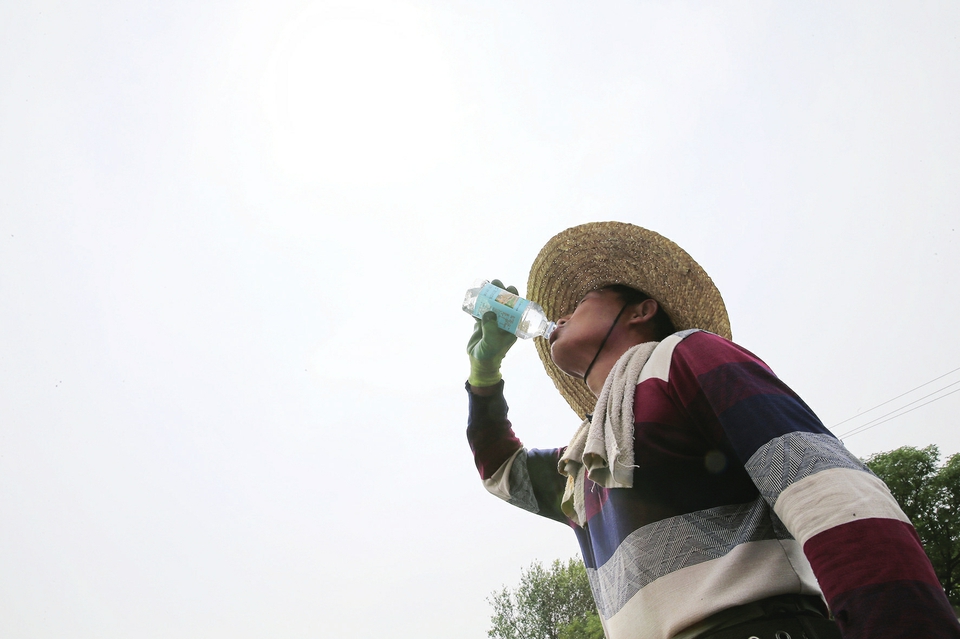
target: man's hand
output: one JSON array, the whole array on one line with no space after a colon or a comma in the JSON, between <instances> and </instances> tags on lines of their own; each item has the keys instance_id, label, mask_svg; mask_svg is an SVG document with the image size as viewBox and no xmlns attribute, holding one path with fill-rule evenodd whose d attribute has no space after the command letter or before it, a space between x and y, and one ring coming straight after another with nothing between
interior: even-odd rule
<instances>
[{"instance_id":1,"label":"man's hand","mask_svg":"<svg viewBox=\"0 0 960 639\"><path fill-rule=\"evenodd\" d=\"M479 388L494 386L501 380L500 367L502 360L509 349L517 340L516 336L499 328L497 324L497 317L495 312L489 310L482 318L477 320L474 331L468 343L467 352L470 358L471 370L469 380L470 386ZM506 287L498 280L492 280L492 284L518 295L516 287Z\"/></svg>"}]
</instances>

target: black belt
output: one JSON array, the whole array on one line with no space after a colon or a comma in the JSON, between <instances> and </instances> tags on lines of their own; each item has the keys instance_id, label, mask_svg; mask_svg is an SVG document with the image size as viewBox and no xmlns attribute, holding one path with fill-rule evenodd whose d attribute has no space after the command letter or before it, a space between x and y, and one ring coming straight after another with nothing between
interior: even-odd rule
<instances>
[{"instance_id":1,"label":"black belt","mask_svg":"<svg viewBox=\"0 0 960 639\"><path fill-rule=\"evenodd\" d=\"M819 597L795 595L780 595L761 600L743 607L760 612L754 619L714 630L698 635L696 639L841 639L841 635L835 622L829 619L827 610Z\"/></svg>"},{"instance_id":2,"label":"black belt","mask_svg":"<svg viewBox=\"0 0 960 639\"><path fill-rule=\"evenodd\" d=\"M837 625L834 621L813 615L798 614L775 618L760 618L698 636L697 639L842 639Z\"/></svg>"}]
</instances>

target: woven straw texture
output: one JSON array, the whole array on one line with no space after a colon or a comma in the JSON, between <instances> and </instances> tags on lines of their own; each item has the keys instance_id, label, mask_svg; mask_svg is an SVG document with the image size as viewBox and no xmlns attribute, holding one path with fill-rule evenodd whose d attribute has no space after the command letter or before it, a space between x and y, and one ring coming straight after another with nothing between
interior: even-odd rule
<instances>
[{"instance_id":1,"label":"woven straw texture","mask_svg":"<svg viewBox=\"0 0 960 639\"><path fill-rule=\"evenodd\" d=\"M553 237L543 248L532 265L527 286L527 297L542 306L548 318L554 320L571 312L587 292L614 284L623 284L644 292L659 302L678 330L697 328L731 339L730 324L722 297L707 273L679 246L657 233L631 224L619 222L594 222L570 228ZM563 397L580 418L593 411L596 399L584 382L563 373L552 361L548 340L536 339L536 348L548 374Z\"/></svg>"}]
</instances>

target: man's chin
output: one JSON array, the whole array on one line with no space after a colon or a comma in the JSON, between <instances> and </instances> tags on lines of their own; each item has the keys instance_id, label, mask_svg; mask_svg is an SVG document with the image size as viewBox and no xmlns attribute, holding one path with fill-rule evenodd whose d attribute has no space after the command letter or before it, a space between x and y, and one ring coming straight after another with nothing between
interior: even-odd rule
<instances>
[{"instance_id":1,"label":"man's chin","mask_svg":"<svg viewBox=\"0 0 960 639\"><path fill-rule=\"evenodd\" d=\"M564 369L561 363L557 361L556 356L557 355L556 350L556 344L551 342L550 347L550 353L551 359L556 366L562 370Z\"/></svg>"},{"instance_id":2,"label":"man's chin","mask_svg":"<svg viewBox=\"0 0 960 639\"><path fill-rule=\"evenodd\" d=\"M556 345L551 345L551 358L553 362L561 372L563 372L565 375L579 379L582 376L573 372L563 365L562 361L558 361L555 357L554 346Z\"/></svg>"}]
</instances>

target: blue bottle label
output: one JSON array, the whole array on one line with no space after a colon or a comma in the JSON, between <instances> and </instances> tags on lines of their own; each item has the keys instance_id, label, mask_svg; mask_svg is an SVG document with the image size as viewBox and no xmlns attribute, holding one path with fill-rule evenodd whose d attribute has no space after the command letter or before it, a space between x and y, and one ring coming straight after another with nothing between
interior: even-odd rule
<instances>
[{"instance_id":1,"label":"blue bottle label","mask_svg":"<svg viewBox=\"0 0 960 639\"><path fill-rule=\"evenodd\" d=\"M474 317L481 318L487 311L493 311L497 314L498 326L502 329L515 334L517 330L522 314L528 305L529 301L502 289L492 284L486 284L479 293L473 312Z\"/></svg>"}]
</instances>

